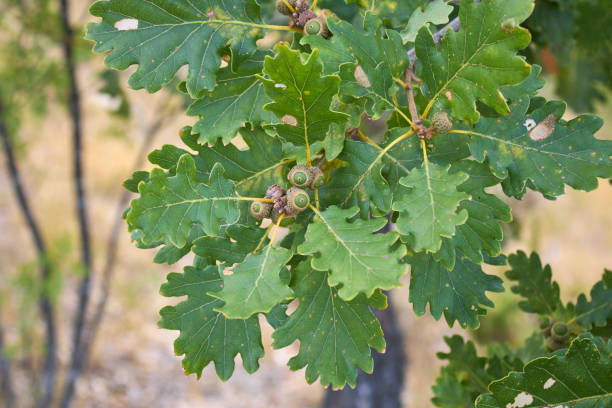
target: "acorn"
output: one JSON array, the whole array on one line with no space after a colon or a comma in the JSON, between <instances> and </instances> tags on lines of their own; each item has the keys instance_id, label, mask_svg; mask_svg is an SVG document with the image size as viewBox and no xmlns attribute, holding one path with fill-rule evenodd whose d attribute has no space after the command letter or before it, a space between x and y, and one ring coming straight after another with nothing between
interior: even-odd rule
<instances>
[{"instance_id":1,"label":"acorn","mask_svg":"<svg viewBox=\"0 0 612 408\"><path fill-rule=\"evenodd\" d=\"M312 10L308 9L306 11L300 12L297 18L297 26L300 27L305 27L308 22L312 20L317 18L317 16Z\"/></svg>"},{"instance_id":2,"label":"acorn","mask_svg":"<svg viewBox=\"0 0 612 408\"><path fill-rule=\"evenodd\" d=\"M318 35L325 38L329 37L330 32L329 32L325 16L319 16L310 20L305 24L304 29L304 33L308 35Z\"/></svg>"},{"instance_id":3,"label":"acorn","mask_svg":"<svg viewBox=\"0 0 612 408\"><path fill-rule=\"evenodd\" d=\"M556 341L553 337L549 337L546 341L546 345L551 351L555 351L561 349L565 347L565 342L560 342Z\"/></svg>"},{"instance_id":4,"label":"acorn","mask_svg":"<svg viewBox=\"0 0 612 408\"><path fill-rule=\"evenodd\" d=\"M307 208L310 203L310 197L307 192L299 188L295 187L291 187L287 192L287 206L285 211L289 214L294 215L303 211Z\"/></svg>"},{"instance_id":5,"label":"acorn","mask_svg":"<svg viewBox=\"0 0 612 408\"><path fill-rule=\"evenodd\" d=\"M288 179L290 183L294 186L299 187L308 187L311 183L313 176L309 167L302 165L297 165L291 169L288 175Z\"/></svg>"},{"instance_id":6,"label":"acorn","mask_svg":"<svg viewBox=\"0 0 612 408\"><path fill-rule=\"evenodd\" d=\"M279 12L284 15L290 16L294 13L291 10L283 0L276 0L276 7ZM287 4L288 2L295 10L295 0L287 0Z\"/></svg>"},{"instance_id":7,"label":"acorn","mask_svg":"<svg viewBox=\"0 0 612 408\"><path fill-rule=\"evenodd\" d=\"M563 344L566 342L570 335L570 331L567 325L563 322L557 322L552 326L551 331L551 338L557 342Z\"/></svg>"},{"instance_id":8,"label":"acorn","mask_svg":"<svg viewBox=\"0 0 612 408\"><path fill-rule=\"evenodd\" d=\"M272 208L272 204L270 203L257 201L253 201L250 206L250 212L255 218L259 219L263 219L269 217Z\"/></svg>"},{"instance_id":9,"label":"acorn","mask_svg":"<svg viewBox=\"0 0 612 408\"><path fill-rule=\"evenodd\" d=\"M540 331L548 338L551 334L551 329L554 323L555 323L553 319L550 317L546 316L542 316L540 319Z\"/></svg>"},{"instance_id":10,"label":"acorn","mask_svg":"<svg viewBox=\"0 0 612 408\"><path fill-rule=\"evenodd\" d=\"M435 113L432 118L431 122L432 126L436 133L448 133L448 131L452 129L452 124L446 112L441 111Z\"/></svg>"},{"instance_id":11,"label":"acorn","mask_svg":"<svg viewBox=\"0 0 612 408\"><path fill-rule=\"evenodd\" d=\"M267 189L265 197L271 199L275 200L280 198L285 195L285 190L281 187L278 185L274 184Z\"/></svg>"},{"instance_id":12,"label":"acorn","mask_svg":"<svg viewBox=\"0 0 612 408\"><path fill-rule=\"evenodd\" d=\"M310 188L313 189L317 189L324 185L324 181L325 183L324 175L321 169L320 168L315 166L316 167L310 167L310 172L312 176L312 179L310 184Z\"/></svg>"}]
</instances>

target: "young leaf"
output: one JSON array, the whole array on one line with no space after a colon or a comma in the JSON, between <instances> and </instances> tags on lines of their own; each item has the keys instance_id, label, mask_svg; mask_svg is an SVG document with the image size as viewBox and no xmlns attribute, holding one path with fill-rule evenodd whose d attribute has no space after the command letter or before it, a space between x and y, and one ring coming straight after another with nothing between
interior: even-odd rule
<instances>
[{"instance_id":1,"label":"young leaf","mask_svg":"<svg viewBox=\"0 0 612 408\"><path fill-rule=\"evenodd\" d=\"M456 234L451 238L443 238L442 248L434 254L434 258L442 263L450 270L454 268L455 254L455 248L459 250L472 261L479 264L483 262L483 251L493 258L501 253L501 241L503 237L503 232L500 222L510 222L512 218L510 207L496 196L485 192L484 188L499 184L500 180L493 176L487 166L471 160L458 161L449 171L453 173L459 171L469 175L469 179L458 187L458 190L470 194L470 199L460 201L459 210L465 209L469 215L466 222L456 227Z\"/></svg>"},{"instance_id":2,"label":"young leaf","mask_svg":"<svg viewBox=\"0 0 612 408\"><path fill-rule=\"evenodd\" d=\"M256 313L267 313L277 304L293 295L292 290L281 280L280 273L292 256L291 252L283 248L274 249L271 243L258 254L249 254L243 262L237 266L229 273L224 273L222 291L210 295L222 300L225 305L215 308L230 319L239 318L245 319Z\"/></svg>"},{"instance_id":3,"label":"young leaf","mask_svg":"<svg viewBox=\"0 0 612 408\"><path fill-rule=\"evenodd\" d=\"M520 302L518 306L526 312L552 315L558 309L563 309L559 294L559 287L557 283L552 281L552 274L550 266L546 265L543 269L538 253L533 252L529 258L523 251L519 251L515 254L511 254L508 258L508 263L512 269L505 273L507 278L512 281L518 282L510 290L526 299Z\"/></svg>"},{"instance_id":4,"label":"young leaf","mask_svg":"<svg viewBox=\"0 0 612 408\"><path fill-rule=\"evenodd\" d=\"M308 262L302 262L296 270L296 281L292 286L299 301L299 305L297 309L282 326L276 329L273 335L275 348L287 347L299 339L300 345L299 353L288 361L291 370L297 370L306 366L306 380L312 384L319 376L322 385L331 384L333 389L343 388L346 383L355 388L358 367L369 374L373 371L373 363L370 347L374 348L380 352L385 348L385 342L379 322L371 310L369 301L362 293L350 301L343 300L338 294L338 288L328 286L327 273L311 269Z\"/></svg>"},{"instance_id":5,"label":"young leaf","mask_svg":"<svg viewBox=\"0 0 612 408\"><path fill-rule=\"evenodd\" d=\"M337 76L322 76L322 63L316 50L312 52L306 61L302 62L301 53L281 44L276 47L278 53L274 58L267 56L264 65L264 72L270 79L261 78L267 95L273 101L263 108L274 113L282 123L276 126L277 134L284 140L298 146L304 146L308 150L317 141L322 142L326 136L332 123L343 124L348 120L348 114L332 111L330 107L333 97L337 94L340 80ZM313 154L318 152L308 152Z\"/></svg>"},{"instance_id":6,"label":"young leaf","mask_svg":"<svg viewBox=\"0 0 612 408\"><path fill-rule=\"evenodd\" d=\"M258 318L255 316L245 320L236 319L230 320L213 310L221 305L221 301L214 298L207 294L221 290L223 282L219 275L218 266L206 265L196 262L195 266L187 266L182 273L170 273L167 278L168 282L162 285L161 294L168 297L178 297L187 296L187 300L183 301L175 306L166 306L160 312L162 318L159 322L160 327L171 330L179 330L180 334L173 344L177 355L185 355L182 364L187 374L196 373L199 379L205 366L214 361L217 374L223 381L229 379L233 373L235 356L240 353L246 371L251 373L259 369L258 359L264 355Z\"/></svg>"},{"instance_id":7,"label":"young leaf","mask_svg":"<svg viewBox=\"0 0 612 408\"><path fill-rule=\"evenodd\" d=\"M315 270L330 271L329 285L334 287L342 283L337 293L345 300L351 300L361 292L370 297L376 289L389 289L400 286L398 278L406 272L406 267L398 262L403 255L403 249L399 247L392 250L391 246L398 240L398 233L372 234L385 226L388 221L384 218L365 220L358 219L353 222L348 221L360 211L356 206L345 210L332 206L316 215L315 221L308 226L304 243L297 248L302 255L315 254L310 262Z\"/></svg>"},{"instance_id":8,"label":"young leaf","mask_svg":"<svg viewBox=\"0 0 612 408\"><path fill-rule=\"evenodd\" d=\"M518 26L522 22L531 14L534 5L532 0L485 0L478 2L471 0L463 0L459 8L461 27L458 32L448 30L439 45L435 44L432 34L428 28L421 29L416 38L415 49L416 55L423 65L418 75L424 82L423 92L431 101L451 110L456 118L477 122L480 116L476 108L476 101L482 101L502 115L509 111L503 95L499 91L500 86L521 83L529 74L530 68L523 58L518 56L517 52L529 44L530 36L528 31Z\"/></svg>"},{"instance_id":9,"label":"young leaf","mask_svg":"<svg viewBox=\"0 0 612 408\"><path fill-rule=\"evenodd\" d=\"M408 261L411 265L411 275L409 300L413 305L415 314L419 316L425 315L427 303L432 316L438 321L443 313L449 326L453 326L454 322L458 321L461 326L475 328L479 327L478 316L486 314L486 309L482 306L493 307L493 302L487 298L486 292L503 292L502 280L496 276L484 274L480 265L475 264L465 258L461 252L457 249L455 265L452 271L447 270L443 264L436 262L431 254L421 253L409 257Z\"/></svg>"},{"instance_id":10,"label":"young leaf","mask_svg":"<svg viewBox=\"0 0 612 408\"><path fill-rule=\"evenodd\" d=\"M213 145L220 137L225 145L232 140L243 125L247 123L253 126L275 123L275 116L262 108L271 100L265 94L262 83L256 75L262 72L264 53L258 53L240 65L237 72L233 72L230 66L221 69L217 77L217 85L215 89L207 93L201 98L192 103L187 110L188 115L200 117L193 127L194 133L200 134L199 142Z\"/></svg>"},{"instance_id":11,"label":"young leaf","mask_svg":"<svg viewBox=\"0 0 612 408\"><path fill-rule=\"evenodd\" d=\"M607 355L601 355L591 338L578 338L572 342L565 355L538 358L530 362L524 367L523 372L512 372L502 379L493 382L488 386L491 394L481 395L475 403L478 408L530 407L563 406L590 407L602 407L609 406L612 402L612 362Z\"/></svg>"},{"instance_id":12,"label":"young leaf","mask_svg":"<svg viewBox=\"0 0 612 408\"><path fill-rule=\"evenodd\" d=\"M153 169L149 182L139 184L140 197L132 201L130 210L127 216L127 221L131 230L140 228L143 232L142 242L147 243L159 241L168 242L179 248L184 246L193 223L199 224L207 235L216 235L219 231L221 223L230 224L235 223L239 218L238 203L238 198L234 193L234 186L232 182L224 178L224 169L220 164L216 164L212 169L209 180L210 185L198 183L194 180L195 172L195 164L191 155L187 154L180 157L175 176L168 176L160 169Z\"/></svg>"},{"instance_id":13,"label":"young leaf","mask_svg":"<svg viewBox=\"0 0 612 408\"><path fill-rule=\"evenodd\" d=\"M452 237L455 232L456 226L465 223L468 215L465 209L457 211L458 203L469 196L458 190L458 186L467 180L468 176L460 172L453 174L449 173L449 166L443 167L425 160L421 167L411 170L409 174L398 181L405 188L399 199L393 201L393 209L401 212L396 225L401 234L410 234L413 239L411 243L412 248L418 252L425 250L435 252L440 249L442 242L442 237Z\"/></svg>"},{"instance_id":14,"label":"young leaf","mask_svg":"<svg viewBox=\"0 0 612 408\"><path fill-rule=\"evenodd\" d=\"M483 162L485 158L495 176L501 179L507 178L517 191L524 189L525 183L529 182L530 187L546 195L555 196L563 194L565 183L576 189L588 191L595 189L598 184L597 177L612 178L612 141L595 139L594 135L601 127L603 122L600 118L590 115L582 115L568 122L560 119L565 111L565 104L560 102L550 102L532 112L527 112L530 105L529 98L522 98L512 102L509 116L498 118L484 118L478 123L473 131L466 131L471 137L469 147L476 160ZM528 131L529 124L536 126Z\"/></svg>"},{"instance_id":15,"label":"young leaf","mask_svg":"<svg viewBox=\"0 0 612 408\"><path fill-rule=\"evenodd\" d=\"M177 2L168 2L164 0L152 0L144 2L137 0L105 0L94 3L90 9L91 14L102 18L101 22L89 24L86 38L97 42L93 51L101 53L110 51L104 60L110 68L125 69L134 64L138 64L138 68L128 81L134 89L146 88L150 92L157 91L174 77L179 68L185 65L189 67L186 85L189 93L193 98L200 97L204 89L212 90L215 86L217 72L221 63L221 53L229 42L233 59L243 60L256 51L255 41L270 29L288 29L288 27L272 27L261 24L259 6L255 0L197 0Z\"/></svg>"},{"instance_id":16,"label":"young leaf","mask_svg":"<svg viewBox=\"0 0 612 408\"><path fill-rule=\"evenodd\" d=\"M431 23L436 25L449 23L449 15L453 10L453 6L441 0L435 0L428 3L422 8L417 8L412 14L405 28L401 32L402 39L404 43L413 42L415 41L418 31L423 27Z\"/></svg>"}]
</instances>

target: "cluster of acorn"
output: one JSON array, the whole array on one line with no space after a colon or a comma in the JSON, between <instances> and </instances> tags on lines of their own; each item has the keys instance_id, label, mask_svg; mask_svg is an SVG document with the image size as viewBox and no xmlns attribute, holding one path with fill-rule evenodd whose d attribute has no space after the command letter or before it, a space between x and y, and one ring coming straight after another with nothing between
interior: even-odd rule
<instances>
[{"instance_id":1,"label":"cluster of acorn","mask_svg":"<svg viewBox=\"0 0 612 408\"><path fill-rule=\"evenodd\" d=\"M278 185L272 185L267 189L265 198L273 200L273 202L265 202L255 201L251 203L250 210L251 214L258 219L270 218L276 224L281 214L292 217L305 210L310 205L310 197L308 193L304 188L317 189L321 187L324 183L324 175L320 168L301 165L297 165L291 169L288 175L288 179L293 186L286 191Z\"/></svg>"},{"instance_id":2,"label":"cluster of acorn","mask_svg":"<svg viewBox=\"0 0 612 408\"><path fill-rule=\"evenodd\" d=\"M566 323L562 322L556 322L550 317L542 317L540 321L540 329L541 331L547 339L546 344L549 349L553 351L566 347L566 343L570 336L570 330Z\"/></svg>"},{"instance_id":3,"label":"cluster of acorn","mask_svg":"<svg viewBox=\"0 0 612 408\"><path fill-rule=\"evenodd\" d=\"M288 26L302 28L306 34L313 35L319 35L326 38L330 36L325 15L324 14L318 15L310 8L310 3L306 0L276 0L276 8L281 14L289 16L291 20ZM294 9L292 10L289 6L290 6Z\"/></svg>"}]
</instances>

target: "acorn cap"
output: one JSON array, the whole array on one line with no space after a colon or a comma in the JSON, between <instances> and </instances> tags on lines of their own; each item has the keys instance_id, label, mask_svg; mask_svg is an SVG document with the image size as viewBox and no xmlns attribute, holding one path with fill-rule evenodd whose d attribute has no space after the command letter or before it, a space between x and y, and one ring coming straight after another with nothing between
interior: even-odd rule
<instances>
[{"instance_id":1,"label":"acorn cap","mask_svg":"<svg viewBox=\"0 0 612 408\"><path fill-rule=\"evenodd\" d=\"M319 16L310 20L305 24L304 28L304 32L309 35L319 35L326 38L329 36L329 31L327 26L326 17L324 16Z\"/></svg>"},{"instance_id":2,"label":"acorn cap","mask_svg":"<svg viewBox=\"0 0 612 408\"><path fill-rule=\"evenodd\" d=\"M253 201L250 206L250 212L255 218L260 219L267 218L269 215L272 208L272 207L271 203L257 201Z\"/></svg>"},{"instance_id":3,"label":"acorn cap","mask_svg":"<svg viewBox=\"0 0 612 408\"><path fill-rule=\"evenodd\" d=\"M291 214L300 212L305 210L309 206L310 202L310 198L308 194L305 190L295 187L291 187L287 192L287 206Z\"/></svg>"},{"instance_id":4,"label":"acorn cap","mask_svg":"<svg viewBox=\"0 0 612 408\"><path fill-rule=\"evenodd\" d=\"M551 331L551 338L558 342L563 343L569 338L570 334L570 332L569 328L566 323L562 322L557 322L552 326Z\"/></svg>"},{"instance_id":5,"label":"acorn cap","mask_svg":"<svg viewBox=\"0 0 612 408\"><path fill-rule=\"evenodd\" d=\"M310 171L312 175L312 180L310 184L310 188L313 189L317 189L321 187L325 182L324 174L320 168L315 166L310 168Z\"/></svg>"},{"instance_id":6,"label":"acorn cap","mask_svg":"<svg viewBox=\"0 0 612 408\"><path fill-rule=\"evenodd\" d=\"M279 12L284 15L291 16L293 12L291 10L285 3L283 0L276 0L276 7ZM295 8L295 0L287 0L288 3Z\"/></svg>"},{"instance_id":7,"label":"acorn cap","mask_svg":"<svg viewBox=\"0 0 612 408\"><path fill-rule=\"evenodd\" d=\"M294 186L299 187L305 187L309 186L312 180L312 174L309 167L302 165L297 165L291 169L288 175L288 179L290 183Z\"/></svg>"},{"instance_id":8,"label":"acorn cap","mask_svg":"<svg viewBox=\"0 0 612 408\"><path fill-rule=\"evenodd\" d=\"M452 128L452 124L446 112L440 111L434 114L431 121L432 126L436 133L448 133Z\"/></svg>"}]
</instances>

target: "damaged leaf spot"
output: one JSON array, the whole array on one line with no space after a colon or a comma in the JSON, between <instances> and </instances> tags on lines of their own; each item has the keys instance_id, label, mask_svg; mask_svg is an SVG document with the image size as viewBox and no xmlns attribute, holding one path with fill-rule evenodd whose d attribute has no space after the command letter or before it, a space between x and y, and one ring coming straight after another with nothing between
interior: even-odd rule
<instances>
[{"instance_id":1,"label":"damaged leaf spot","mask_svg":"<svg viewBox=\"0 0 612 408\"><path fill-rule=\"evenodd\" d=\"M131 18L126 18L116 22L114 25L115 28L120 31L130 30L134 30L138 29L138 25L139 21L137 19Z\"/></svg>"},{"instance_id":2,"label":"damaged leaf spot","mask_svg":"<svg viewBox=\"0 0 612 408\"><path fill-rule=\"evenodd\" d=\"M536 141L540 141L544 140L550 136L553 132L556 125L556 120L555 115L551 114L546 117L543 121L538 124L529 132L529 136L532 140Z\"/></svg>"},{"instance_id":3,"label":"damaged leaf spot","mask_svg":"<svg viewBox=\"0 0 612 408\"><path fill-rule=\"evenodd\" d=\"M508 403L505 408L520 408L525 407L533 403L534 400L532 395L529 394L525 392L522 392L516 396L513 403L512 404Z\"/></svg>"},{"instance_id":4,"label":"damaged leaf spot","mask_svg":"<svg viewBox=\"0 0 612 408\"><path fill-rule=\"evenodd\" d=\"M288 88L287 87L286 85L281 83L278 83L274 85L275 88L279 88L284 90Z\"/></svg>"},{"instance_id":5,"label":"damaged leaf spot","mask_svg":"<svg viewBox=\"0 0 612 408\"><path fill-rule=\"evenodd\" d=\"M528 131L532 130L537 124L534 119L529 118L527 119L526 119L523 125L527 130Z\"/></svg>"},{"instance_id":6,"label":"damaged leaf spot","mask_svg":"<svg viewBox=\"0 0 612 408\"><path fill-rule=\"evenodd\" d=\"M369 88L372 86L370 81L368 77L363 69L360 65L357 65L354 72L354 76L356 80L359 84L360 85L365 88Z\"/></svg>"},{"instance_id":7,"label":"damaged leaf spot","mask_svg":"<svg viewBox=\"0 0 612 408\"><path fill-rule=\"evenodd\" d=\"M453 95L451 90L447 89L445 92L445 95L449 102L452 102L453 98Z\"/></svg>"},{"instance_id":8,"label":"damaged leaf spot","mask_svg":"<svg viewBox=\"0 0 612 408\"><path fill-rule=\"evenodd\" d=\"M298 122L296 118L294 116L287 114L280 118L280 121L284 123L293 126L297 126Z\"/></svg>"},{"instance_id":9,"label":"damaged leaf spot","mask_svg":"<svg viewBox=\"0 0 612 408\"><path fill-rule=\"evenodd\" d=\"M555 379L551 377L544 383L543 387L544 389L548 389L552 387L555 383L556 381Z\"/></svg>"}]
</instances>

